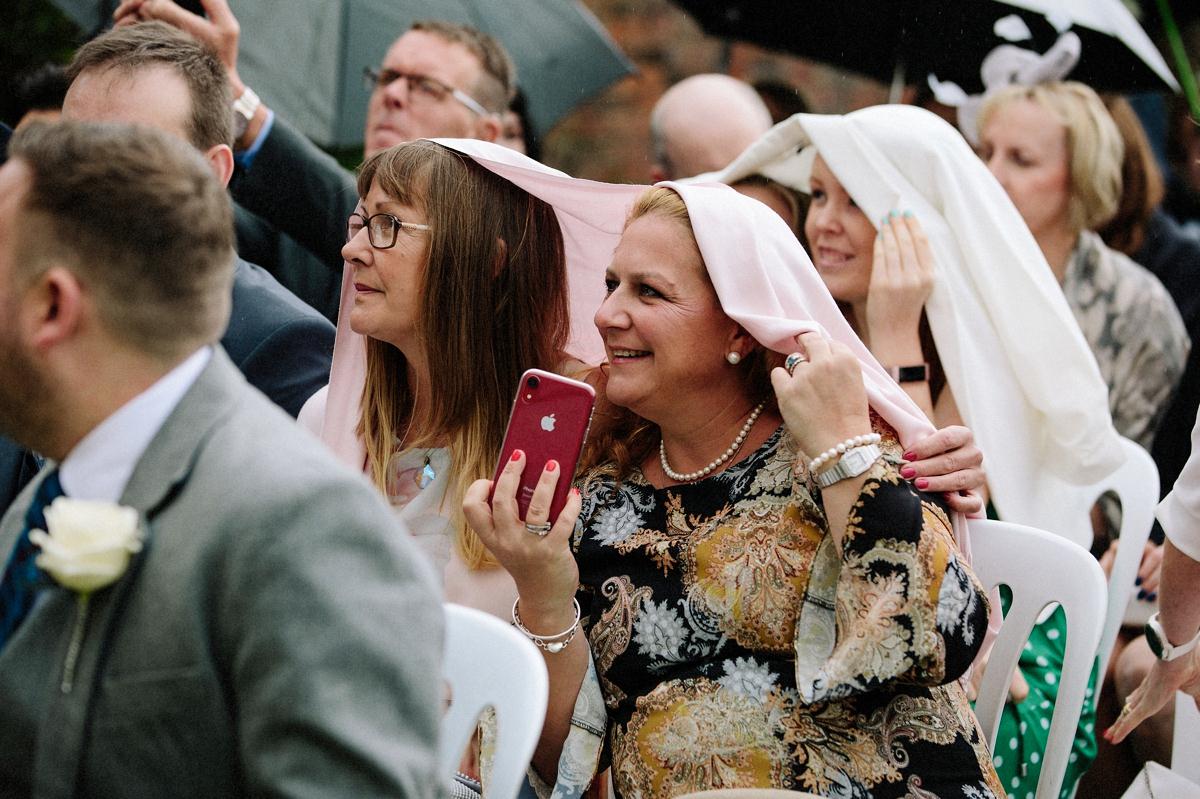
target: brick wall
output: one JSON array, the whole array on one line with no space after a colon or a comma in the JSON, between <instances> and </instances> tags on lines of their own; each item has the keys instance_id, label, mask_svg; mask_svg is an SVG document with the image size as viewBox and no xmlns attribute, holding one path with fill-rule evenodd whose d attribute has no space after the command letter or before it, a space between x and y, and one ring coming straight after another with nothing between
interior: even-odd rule
<instances>
[{"instance_id":1,"label":"brick wall","mask_svg":"<svg viewBox=\"0 0 1200 799\"><path fill-rule=\"evenodd\" d=\"M667 0L583 0L635 64L640 72L619 82L563 119L546 138L542 155L545 162L578 177L617 182L648 182L651 157L647 119L654 104L665 89L682 78L702 72L724 72L748 81L768 78L782 81L799 88L815 113L839 113L886 101L887 86L809 61L771 52L747 44L731 43L704 35L693 19Z\"/></svg>"}]
</instances>

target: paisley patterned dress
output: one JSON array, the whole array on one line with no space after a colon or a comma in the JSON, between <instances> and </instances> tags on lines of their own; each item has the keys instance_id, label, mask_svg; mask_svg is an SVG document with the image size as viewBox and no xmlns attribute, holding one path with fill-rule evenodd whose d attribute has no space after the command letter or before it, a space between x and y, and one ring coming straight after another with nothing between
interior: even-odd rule
<instances>
[{"instance_id":1,"label":"paisley patterned dress","mask_svg":"<svg viewBox=\"0 0 1200 799\"><path fill-rule=\"evenodd\" d=\"M620 483L603 467L581 477L584 505L573 543L582 573L580 595L594 666L581 692L573 730L564 751L554 796L576 796L599 764L580 739L604 729L594 711L606 710L606 744L618 796L652 799L717 787L777 787L839 797L1003 797L974 716L957 681L978 651L986 625L987 598L955 547L951 526L939 499L916 492L898 475L894 433L884 430L887 456L873 467L850 517L840 550L828 533L818 491L791 436L781 426L760 449L725 472L694 483L655 490L638 470Z\"/></svg>"}]
</instances>

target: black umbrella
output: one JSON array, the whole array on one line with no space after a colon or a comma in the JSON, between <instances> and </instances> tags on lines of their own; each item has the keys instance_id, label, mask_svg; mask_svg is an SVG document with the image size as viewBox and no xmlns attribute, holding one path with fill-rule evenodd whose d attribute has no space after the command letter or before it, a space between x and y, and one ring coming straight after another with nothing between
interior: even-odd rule
<instances>
[{"instance_id":1,"label":"black umbrella","mask_svg":"<svg viewBox=\"0 0 1200 799\"><path fill-rule=\"evenodd\" d=\"M1053 46L1061 33L1046 16L1057 14L1072 22L1071 29L1082 41L1080 60L1068 77L1107 92L1179 88L1161 56L1120 0L891 0L828 0L786 6L770 0L675 0L710 34L749 42L835 65L889 83L899 71L914 83L934 74L940 81L952 81L968 93L976 94L984 89L979 72L983 58L996 47L1012 41L996 32L996 21L1016 15L1024 21L1030 36L1019 46L1042 54Z\"/></svg>"}]
</instances>

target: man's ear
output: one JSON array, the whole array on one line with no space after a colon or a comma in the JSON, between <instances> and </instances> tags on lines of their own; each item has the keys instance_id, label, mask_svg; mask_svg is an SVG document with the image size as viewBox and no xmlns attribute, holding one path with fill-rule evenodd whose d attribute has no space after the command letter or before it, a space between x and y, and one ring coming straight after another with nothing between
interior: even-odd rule
<instances>
[{"instance_id":1,"label":"man's ear","mask_svg":"<svg viewBox=\"0 0 1200 799\"><path fill-rule=\"evenodd\" d=\"M204 156L222 186L227 186L232 176L234 169L234 162L232 149L228 145L222 144L217 144L205 151Z\"/></svg>"},{"instance_id":2,"label":"man's ear","mask_svg":"<svg viewBox=\"0 0 1200 799\"><path fill-rule=\"evenodd\" d=\"M477 119L475 126L475 138L485 141L494 142L499 138L503 130L502 116L499 114L488 114Z\"/></svg>"},{"instance_id":3,"label":"man's ear","mask_svg":"<svg viewBox=\"0 0 1200 799\"><path fill-rule=\"evenodd\" d=\"M72 338L78 330L85 311L86 299L81 285L75 274L63 267L52 267L35 280L25 292L19 303L19 324L22 334L33 349L43 354Z\"/></svg>"}]
</instances>

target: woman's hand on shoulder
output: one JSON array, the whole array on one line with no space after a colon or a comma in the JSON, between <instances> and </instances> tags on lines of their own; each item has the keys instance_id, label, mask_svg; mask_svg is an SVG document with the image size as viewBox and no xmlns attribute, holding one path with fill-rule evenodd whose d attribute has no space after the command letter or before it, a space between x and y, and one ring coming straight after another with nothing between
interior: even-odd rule
<instances>
[{"instance_id":1,"label":"woman's hand on shoulder","mask_svg":"<svg viewBox=\"0 0 1200 799\"><path fill-rule=\"evenodd\" d=\"M790 375L785 368L773 368L771 378L785 424L801 450L811 458L850 438L871 432L868 404L859 361L849 347L839 342L823 338L818 332L808 332L798 336L799 351L803 358Z\"/></svg>"},{"instance_id":2,"label":"woman's hand on shoulder","mask_svg":"<svg viewBox=\"0 0 1200 799\"><path fill-rule=\"evenodd\" d=\"M527 465L525 453L517 449L502 471L492 492L492 481L481 479L471 484L464 495L463 508L468 523L500 563L512 576L520 594L523 608L545 607L554 608L569 605L577 589L579 578L578 568L570 548L570 538L581 508L581 499L577 489L571 491L559 516L544 534L536 530L547 522L553 493L559 479L567 479L558 463L530 464L531 468L541 468L541 474L529 503L525 519L520 519L517 495L521 476Z\"/></svg>"},{"instance_id":3,"label":"woman's hand on shoulder","mask_svg":"<svg viewBox=\"0 0 1200 799\"><path fill-rule=\"evenodd\" d=\"M934 285L934 258L926 236L918 221L907 211L902 214L893 211L881 221L874 247L873 263L868 292L865 321L873 348L899 340L908 343L916 342L922 311Z\"/></svg>"},{"instance_id":4,"label":"woman's hand on shoulder","mask_svg":"<svg viewBox=\"0 0 1200 799\"><path fill-rule=\"evenodd\" d=\"M986 475L983 468L983 452L976 446L972 430L962 425L949 425L912 445L904 454L905 464L901 469L901 475L912 481L918 489L928 492L942 492L952 510L972 515L981 514L984 506L981 494L986 489Z\"/></svg>"}]
</instances>

